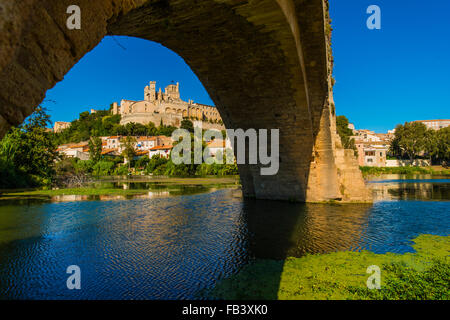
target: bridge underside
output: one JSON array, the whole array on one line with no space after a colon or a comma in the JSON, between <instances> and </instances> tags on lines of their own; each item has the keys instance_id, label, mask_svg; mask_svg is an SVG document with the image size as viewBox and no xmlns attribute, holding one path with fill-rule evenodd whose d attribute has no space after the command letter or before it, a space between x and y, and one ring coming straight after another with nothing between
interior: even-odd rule
<instances>
[{"instance_id":1,"label":"bridge underside","mask_svg":"<svg viewBox=\"0 0 450 320\"><path fill-rule=\"evenodd\" d=\"M335 199L346 201L366 201L370 199L353 155L340 147L335 128L334 108L330 83L331 63L327 25L327 3L323 0L98 0L25 0L18 2L0 0L0 136L4 135L10 126L20 124L44 98L46 91L59 82L75 63L96 46L105 35L127 35L158 42L179 54L194 71L214 101L227 128L280 129L280 166L277 176L260 176L260 165L238 165L245 196L258 198L305 201L324 201ZM81 30L68 30L66 26L67 6L77 4L81 9Z\"/></svg>"}]
</instances>

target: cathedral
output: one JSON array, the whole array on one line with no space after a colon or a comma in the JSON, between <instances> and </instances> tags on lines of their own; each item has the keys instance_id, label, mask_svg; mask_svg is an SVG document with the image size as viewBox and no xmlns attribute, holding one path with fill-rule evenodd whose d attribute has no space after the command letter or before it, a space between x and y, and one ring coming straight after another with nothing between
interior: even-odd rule
<instances>
[{"instance_id":1,"label":"cathedral","mask_svg":"<svg viewBox=\"0 0 450 320\"><path fill-rule=\"evenodd\" d=\"M156 92L156 82L152 80L144 90L144 100L140 101L135 101L122 99L119 106L118 102L113 102L112 109L113 114L121 114L121 124L126 124L131 122L145 124L152 122L157 126L161 124L179 127L184 117L193 120L194 124L201 122L203 129L224 129L223 123L218 111L215 107L196 103L191 100L187 102L180 99L179 83L168 85L162 93L161 87Z\"/></svg>"}]
</instances>

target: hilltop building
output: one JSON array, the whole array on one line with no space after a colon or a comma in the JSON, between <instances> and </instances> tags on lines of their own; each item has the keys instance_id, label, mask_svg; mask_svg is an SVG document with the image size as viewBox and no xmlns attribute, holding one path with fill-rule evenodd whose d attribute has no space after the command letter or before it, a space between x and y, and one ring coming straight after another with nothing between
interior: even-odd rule
<instances>
[{"instance_id":1,"label":"hilltop building","mask_svg":"<svg viewBox=\"0 0 450 320\"><path fill-rule=\"evenodd\" d=\"M420 122L424 124L428 129L432 129L437 130L450 126L450 119L440 119L436 120L419 120L414 122Z\"/></svg>"},{"instance_id":2,"label":"hilltop building","mask_svg":"<svg viewBox=\"0 0 450 320\"><path fill-rule=\"evenodd\" d=\"M450 119L437 119L435 120L421 120L411 121L414 122L418 122L422 123L429 129L437 130L448 127L450 126ZM394 135L395 133L395 128L393 129L388 131L388 134Z\"/></svg>"},{"instance_id":3,"label":"hilltop building","mask_svg":"<svg viewBox=\"0 0 450 320\"><path fill-rule=\"evenodd\" d=\"M70 122L56 121L54 124L53 132L58 133L64 130L65 129L69 128L71 124Z\"/></svg>"},{"instance_id":4,"label":"hilltop building","mask_svg":"<svg viewBox=\"0 0 450 320\"><path fill-rule=\"evenodd\" d=\"M131 122L145 124L152 122L156 125L162 124L180 127L183 118L187 118L201 121L203 129L217 129L221 130L225 129L221 118L218 111L215 107L196 103L191 100L187 102L180 99L179 83L168 85L162 93L161 87L156 92L156 82L152 80L144 90L144 100L136 101L122 99L120 103L114 102L112 106L112 114L121 114L121 124L124 125Z\"/></svg>"}]
</instances>

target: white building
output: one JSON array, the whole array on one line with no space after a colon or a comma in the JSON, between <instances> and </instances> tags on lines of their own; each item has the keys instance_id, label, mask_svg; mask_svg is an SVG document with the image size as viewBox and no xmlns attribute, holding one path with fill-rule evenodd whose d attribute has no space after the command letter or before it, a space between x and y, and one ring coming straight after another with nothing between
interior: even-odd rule
<instances>
[{"instance_id":1,"label":"white building","mask_svg":"<svg viewBox=\"0 0 450 320\"><path fill-rule=\"evenodd\" d=\"M209 151L209 156L215 158L219 150L222 154L222 156L226 154L226 150L228 149L232 150L231 142L228 138L225 140L219 139L215 139L207 143L207 147Z\"/></svg>"},{"instance_id":2,"label":"white building","mask_svg":"<svg viewBox=\"0 0 450 320\"><path fill-rule=\"evenodd\" d=\"M56 151L60 154L70 158L78 158L81 160L89 160L90 157L89 152L88 142L79 142L81 143L76 143L60 145L57 149Z\"/></svg>"},{"instance_id":3,"label":"white building","mask_svg":"<svg viewBox=\"0 0 450 320\"><path fill-rule=\"evenodd\" d=\"M149 136L142 136L144 137L139 137L136 139L137 141L135 145L135 149L139 151L142 151L149 150L154 147L158 145L158 138L155 136L147 137Z\"/></svg>"},{"instance_id":4,"label":"white building","mask_svg":"<svg viewBox=\"0 0 450 320\"><path fill-rule=\"evenodd\" d=\"M358 155L361 151L362 160L362 164L359 164L364 166L385 167L386 165L386 154L387 150L385 147L381 146L369 146L371 147L367 147L360 151L358 149Z\"/></svg>"},{"instance_id":5,"label":"white building","mask_svg":"<svg viewBox=\"0 0 450 320\"><path fill-rule=\"evenodd\" d=\"M428 129L438 130L450 126L450 119L440 119L436 120L419 120L414 122L420 122L424 124Z\"/></svg>"},{"instance_id":6,"label":"white building","mask_svg":"<svg viewBox=\"0 0 450 320\"><path fill-rule=\"evenodd\" d=\"M160 157L169 158L170 156L171 151L173 148L173 146L171 145L167 145L165 146L156 146L152 148L149 149L149 158L151 158L155 155L159 155Z\"/></svg>"}]
</instances>

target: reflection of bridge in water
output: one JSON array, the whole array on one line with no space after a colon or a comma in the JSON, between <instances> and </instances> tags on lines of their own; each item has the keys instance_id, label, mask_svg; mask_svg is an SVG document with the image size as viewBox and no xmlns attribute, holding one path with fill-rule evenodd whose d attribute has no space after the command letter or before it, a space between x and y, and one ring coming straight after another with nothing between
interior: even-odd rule
<instances>
[{"instance_id":1,"label":"reflection of bridge in water","mask_svg":"<svg viewBox=\"0 0 450 320\"><path fill-rule=\"evenodd\" d=\"M309 253L324 253L341 250L360 250L359 244L361 233L367 226L368 214L372 205L368 204L337 205L327 204L299 204L257 200L246 200L244 204L245 220L251 235L249 247L251 253L254 257L262 259L283 259L287 257L299 257Z\"/></svg>"}]
</instances>

